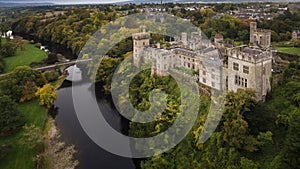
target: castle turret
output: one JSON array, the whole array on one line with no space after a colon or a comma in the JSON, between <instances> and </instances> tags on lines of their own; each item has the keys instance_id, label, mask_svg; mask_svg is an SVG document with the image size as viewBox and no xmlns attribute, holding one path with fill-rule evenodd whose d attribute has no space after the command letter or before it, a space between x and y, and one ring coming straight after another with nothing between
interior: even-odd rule
<instances>
[{"instance_id":1,"label":"castle turret","mask_svg":"<svg viewBox=\"0 0 300 169\"><path fill-rule=\"evenodd\" d=\"M257 32L257 23L255 22L250 22L250 43L251 45L255 45L256 43L255 32Z\"/></svg>"},{"instance_id":2,"label":"castle turret","mask_svg":"<svg viewBox=\"0 0 300 169\"><path fill-rule=\"evenodd\" d=\"M146 28L143 28L143 32L134 34L132 35L133 41L133 52L134 64L136 67L140 67L141 62L141 58L144 56L141 56L144 49L150 45L150 33L147 33L145 29Z\"/></svg>"},{"instance_id":3,"label":"castle turret","mask_svg":"<svg viewBox=\"0 0 300 169\"><path fill-rule=\"evenodd\" d=\"M217 33L214 38L214 43L217 48L221 48L221 43L224 39L223 35L221 33Z\"/></svg>"},{"instance_id":4,"label":"castle turret","mask_svg":"<svg viewBox=\"0 0 300 169\"><path fill-rule=\"evenodd\" d=\"M257 29L257 23L255 22L251 22L250 25L250 45L259 46L263 48L269 48L271 45L271 30L263 29Z\"/></svg>"},{"instance_id":5,"label":"castle turret","mask_svg":"<svg viewBox=\"0 0 300 169\"><path fill-rule=\"evenodd\" d=\"M186 32L182 32L181 35L181 40L184 46L187 46L188 43L187 34Z\"/></svg>"}]
</instances>

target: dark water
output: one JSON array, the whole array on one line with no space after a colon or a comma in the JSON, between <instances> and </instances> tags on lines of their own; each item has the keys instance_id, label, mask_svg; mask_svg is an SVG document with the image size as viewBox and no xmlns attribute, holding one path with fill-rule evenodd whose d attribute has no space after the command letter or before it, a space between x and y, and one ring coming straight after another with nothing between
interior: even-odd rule
<instances>
[{"instance_id":1,"label":"dark water","mask_svg":"<svg viewBox=\"0 0 300 169\"><path fill-rule=\"evenodd\" d=\"M74 108L72 98L72 88L69 82L65 81L62 87L58 91L58 98L55 103L55 106L58 107L58 114L55 119L57 125L61 132L61 139L68 144L74 144L79 152L74 156L79 162L78 169L136 169L133 159L121 157L110 153L104 150L97 145L86 135L81 126L77 118ZM127 125L113 106L112 106L110 98L106 96L102 95L102 93L96 89L97 93L97 101L100 109L105 113L105 117L109 124L119 132L126 133L128 124ZM80 84L76 84L77 87L84 88L87 90L86 95L81 96L84 97L91 94L89 90L90 84L88 83L82 83Z\"/></svg>"}]
</instances>

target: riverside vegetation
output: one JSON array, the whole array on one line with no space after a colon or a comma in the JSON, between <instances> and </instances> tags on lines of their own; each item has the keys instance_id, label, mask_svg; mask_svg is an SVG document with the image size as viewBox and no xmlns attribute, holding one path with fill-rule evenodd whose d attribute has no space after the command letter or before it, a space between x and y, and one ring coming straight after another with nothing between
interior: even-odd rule
<instances>
[{"instance_id":1,"label":"riverside vegetation","mask_svg":"<svg viewBox=\"0 0 300 169\"><path fill-rule=\"evenodd\" d=\"M0 77L0 120L0 168L6 169L15 168L23 169L42 168L73 168L79 163L73 160L73 154L76 152L74 146L68 146L58 141L59 132L55 127L53 122L47 113L53 102L56 98L56 89L60 86L64 79L59 72L51 71L42 73L27 66L21 66L17 67L16 63L13 64L5 58L5 70L9 70L9 73ZM41 61L46 55L46 53L26 42L25 43L24 49L17 48L12 44L16 41L6 42L18 52L12 53L8 58L20 60L19 65L28 65L34 62Z\"/></svg>"}]
</instances>

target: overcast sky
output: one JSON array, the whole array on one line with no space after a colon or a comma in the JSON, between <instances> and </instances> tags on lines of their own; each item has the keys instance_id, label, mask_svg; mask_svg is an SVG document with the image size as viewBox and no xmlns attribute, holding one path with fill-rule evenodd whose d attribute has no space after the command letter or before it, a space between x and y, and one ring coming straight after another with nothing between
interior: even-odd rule
<instances>
[{"instance_id":1,"label":"overcast sky","mask_svg":"<svg viewBox=\"0 0 300 169\"><path fill-rule=\"evenodd\" d=\"M24 2L34 3L49 2L59 4L80 4L97 3L108 3L121 2L125 2L129 0L0 0L0 2L17 2L15 3Z\"/></svg>"}]
</instances>

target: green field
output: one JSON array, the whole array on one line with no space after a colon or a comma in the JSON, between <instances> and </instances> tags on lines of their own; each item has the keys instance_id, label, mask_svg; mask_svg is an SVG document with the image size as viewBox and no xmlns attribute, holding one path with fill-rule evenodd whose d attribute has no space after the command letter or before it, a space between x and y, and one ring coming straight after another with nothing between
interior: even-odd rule
<instances>
[{"instance_id":1,"label":"green field","mask_svg":"<svg viewBox=\"0 0 300 169\"><path fill-rule=\"evenodd\" d=\"M277 47L278 52L287 53L287 54L291 54L295 55L300 56L300 48L292 47Z\"/></svg>"},{"instance_id":2,"label":"green field","mask_svg":"<svg viewBox=\"0 0 300 169\"><path fill-rule=\"evenodd\" d=\"M32 62L39 62L46 58L47 56L47 54L43 51L26 41L25 44L25 50L23 51L18 48L15 56L4 58L4 60L6 64L5 69L4 71L7 72L13 71L16 67L21 66L25 66L25 65L29 66ZM2 42L5 43L5 41L6 40L2 39Z\"/></svg>"},{"instance_id":3,"label":"green field","mask_svg":"<svg viewBox=\"0 0 300 169\"><path fill-rule=\"evenodd\" d=\"M33 158L36 153L35 150L30 149L29 147L25 146L19 144L19 140L22 140L22 137L23 129L17 133L9 137L1 138L0 139L0 144L7 143L11 144L13 147L9 150L8 155L4 157L5 158L0 160L0 168L3 169L33 169L34 167L34 163ZM47 114L46 109L45 107L39 105L38 100L34 100L29 102L23 103L18 106L19 110L25 115L27 119L27 123L26 124L30 125L32 124L40 128L44 128L45 123L47 118Z\"/></svg>"}]
</instances>

